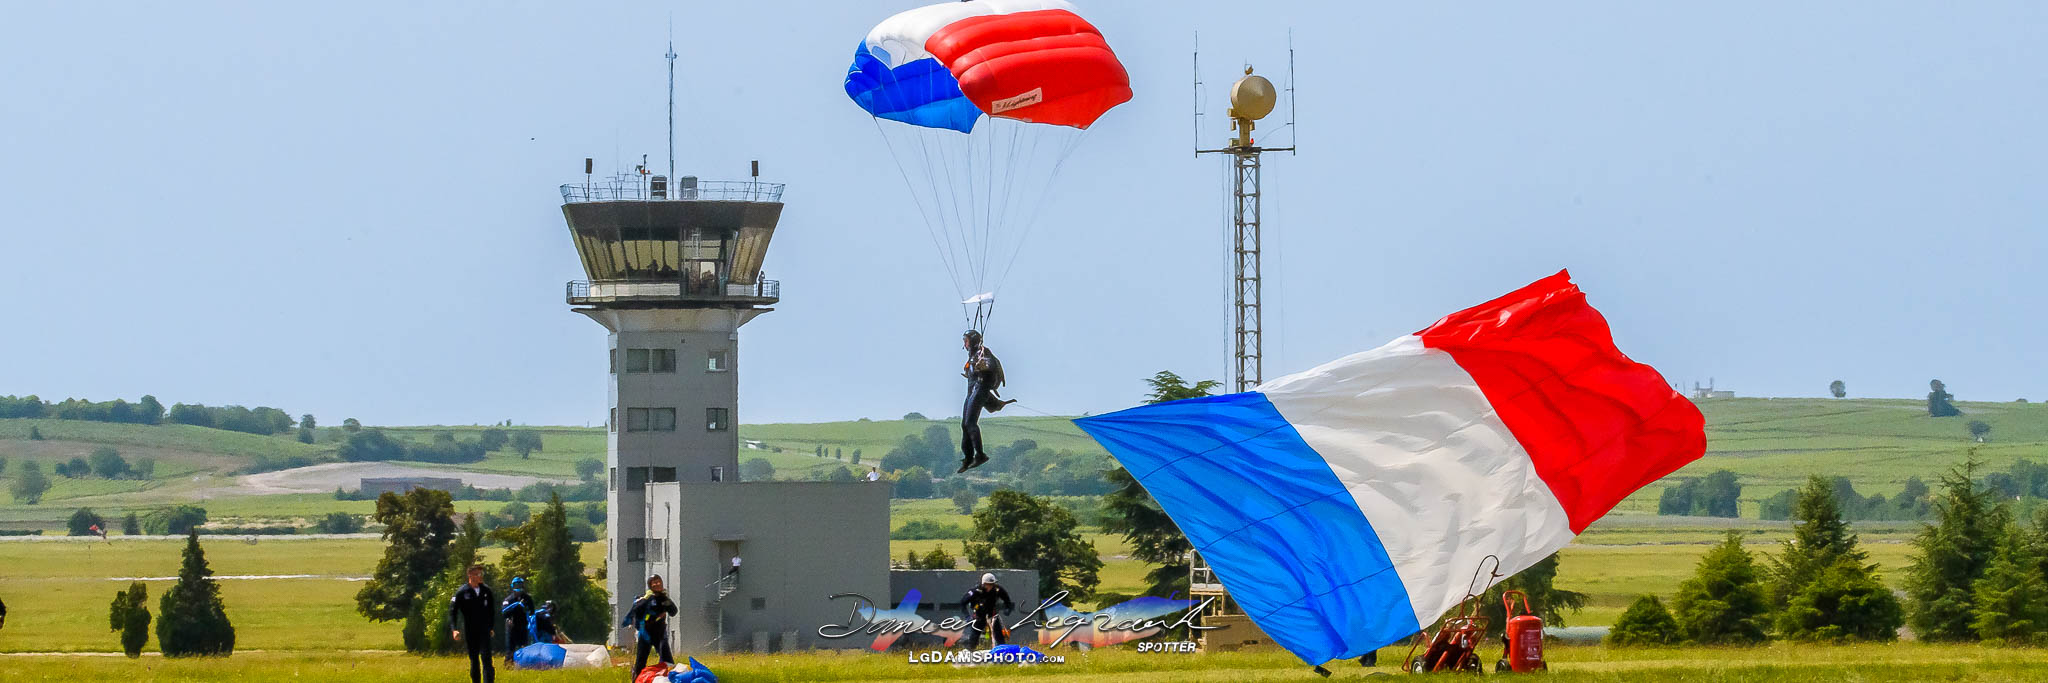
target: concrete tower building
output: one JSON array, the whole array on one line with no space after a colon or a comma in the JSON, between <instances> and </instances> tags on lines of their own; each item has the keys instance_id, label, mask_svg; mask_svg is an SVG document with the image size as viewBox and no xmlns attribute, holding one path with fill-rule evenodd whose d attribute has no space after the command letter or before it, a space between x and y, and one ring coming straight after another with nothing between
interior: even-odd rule
<instances>
[{"instance_id":1,"label":"concrete tower building","mask_svg":"<svg viewBox=\"0 0 2048 683\"><path fill-rule=\"evenodd\" d=\"M648 528L646 486L655 482L709 483L738 481L738 329L779 300L779 283L761 278L761 264L782 212L781 185L752 182L701 182L687 176L672 184L664 177L638 174L602 182L562 185L563 211L588 279L567 283L567 304L609 330L608 505L608 588L614 597L614 624L643 589L650 553L660 554L663 548L646 540L668 535Z\"/></svg>"}]
</instances>

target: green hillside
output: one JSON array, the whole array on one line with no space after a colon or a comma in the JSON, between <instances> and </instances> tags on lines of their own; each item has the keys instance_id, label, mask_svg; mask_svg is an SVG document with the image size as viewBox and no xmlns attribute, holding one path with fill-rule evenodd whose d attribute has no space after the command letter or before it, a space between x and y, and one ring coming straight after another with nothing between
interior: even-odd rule
<instances>
[{"instance_id":1,"label":"green hillside","mask_svg":"<svg viewBox=\"0 0 2048 683\"><path fill-rule=\"evenodd\" d=\"M1896 494L1910 476L1930 480L1974 449L1992 470L2023 458L2048 463L2048 404L1960 403L1963 417L1929 418L1921 401L1877 399L1711 399L1700 404L1708 422L1708 455L1674 477L1696 477L1721 468L1736 472L1743 486L1743 516L1755 517L1756 502L1816 474L1848 477L1862 493ZM51 478L56 484L40 506L19 505L0 492L0 523L54 525L80 504L117 508L147 507L176 501L208 499L246 514L259 511L270 497L296 514L322 506L302 495L237 499L231 493L236 471L262 458L332 459L338 431L323 428L319 444L299 444L292 434L264 436L181 425L152 426L44 419L0 419L0 457L11 461L1 480L15 475L14 461L39 460L47 474L56 463L89 453L97 444L113 445L131 460L147 457L157 461L156 477L148 481ZM903 439L937 426L957 434L955 423L943 420L891 420L795 424L742 425L739 436L762 447L742 449L741 461L762 457L775 466L777 478L801 479L851 462L853 451L862 451L861 468L876 463ZM562 427L512 428L541 430L544 447L525 459L508 450L492 453L484 461L438 468L565 478L573 477L577 460L603 457L608 435L600 428ZM1101 450L1064 417L1001 417L983 420L986 439L992 446L1029 438L1048 450L1100 454ZM426 442L437 432L451 431L467 441L486 426L414 426L385 428L399 438ZM1647 525L1662 486L1653 484L1621 505L1617 513ZM1967 423L1983 420L1991 429L1984 444L1971 440ZM32 425L46 438L42 441L27 440ZM352 511L363 506L335 502L334 509ZM835 449L844 453L844 460L829 457ZM813 455L822 445L828 457Z\"/></svg>"}]
</instances>

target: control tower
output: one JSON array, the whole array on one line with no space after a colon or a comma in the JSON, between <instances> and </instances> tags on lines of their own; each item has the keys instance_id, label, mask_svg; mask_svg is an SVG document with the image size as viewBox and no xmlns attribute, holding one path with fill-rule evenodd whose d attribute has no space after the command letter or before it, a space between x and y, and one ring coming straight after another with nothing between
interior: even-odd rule
<instances>
[{"instance_id":1,"label":"control tower","mask_svg":"<svg viewBox=\"0 0 2048 683\"><path fill-rule=\"evenodd\" d=\"M779 283L762 278L761 266L782 211L782 185L755 181L702 182L691 176L671 179L643 172L561 186L562 210L588 279L566 283L566 303L608 329L609 413L607 420L608 510L607 589L614 598L614 625L643 590L650 562L663 563L664 544L648 542L670 534L648 528L647 484L738 482L738 329L779 301Z\"/></svg>"}]
</instances>

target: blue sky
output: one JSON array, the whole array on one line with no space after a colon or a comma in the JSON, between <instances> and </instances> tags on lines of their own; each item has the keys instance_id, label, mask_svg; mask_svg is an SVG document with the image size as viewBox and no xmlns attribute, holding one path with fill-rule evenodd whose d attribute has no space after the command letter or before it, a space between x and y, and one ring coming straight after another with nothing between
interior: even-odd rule
<instances>
[{"instance_id":1,"label":"blue sky","mask_svg":"<svg viewBox=\"0 0 2048 683\"><path fill-rule=\"evenodd\" d=\"M1857 396L1919 397L1936 376L1963 400L2048 399L2043 259L2048 219L2048 8L2036 3L1562 3L1456 6L1445 3L1271 2L1242 17L1235 2L1083 2L1129 69L1137 99L1104 117L1069 161L1009 282L992 338L1026 407L1058 415L1128 407L1156 369L1221 380L1228 358L1220 160L1191 155L1190 47L1199 30L1212 115L1222 111L1223 86L1246 60L1279 78L1290 26L1298 52L1301 155L1267 160L1269 378L1372 346L1564 267L1608 315L1622 348L1679 382L1714 380L1744 395L1817 396L1838 378ZM561 283L581 276L555 192L591 155L603 170L663 156L663 41L673 12L679 60L679 166L703 178L742 178L751 158L790 189L766 270L784 284L784 301L743 331L741 419L750 422L957 414L959 307L874 125L839 88L852 46L876 22L915 1L767 3L47 3L12 7L0 34L0 170L0 284L9 294L0 350L0 393L274 405L328 422L586 424L604 415L604 332L563 305Z\"/></svg>"}]
</instances>

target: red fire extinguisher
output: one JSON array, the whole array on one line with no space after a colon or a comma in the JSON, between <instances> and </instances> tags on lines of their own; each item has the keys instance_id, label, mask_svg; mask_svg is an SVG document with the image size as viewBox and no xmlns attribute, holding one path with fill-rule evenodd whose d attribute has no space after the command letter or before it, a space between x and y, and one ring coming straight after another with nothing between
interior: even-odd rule
<instances>
[{"instance_id":1,"label":"red fire extinguisher","mask_svg":"<svg viewBox=\"0 0 2048 683\"><path fill-rule=\"evenodd\" d=\"M1504 613L1507 617L1504 627L1504 638L1507 647L1503 657L1496 665L1496 672L1509 671L1520 673L1546 670L1542 649L1543 621L1529 609L1526 593L1516 590L1508 590L1503 596ZM1515 605L1518 598L1520 602L1519 616Z\"/></svg>"}]
</instances>

